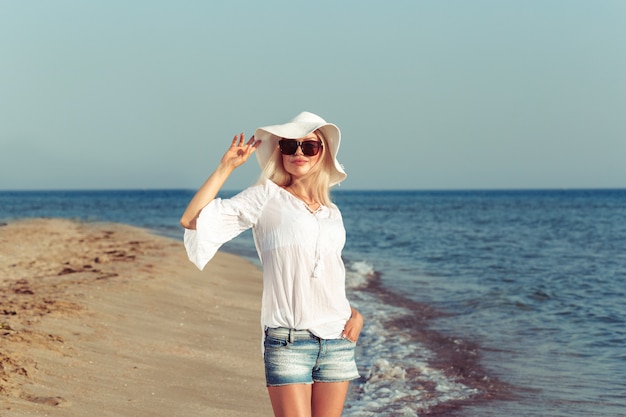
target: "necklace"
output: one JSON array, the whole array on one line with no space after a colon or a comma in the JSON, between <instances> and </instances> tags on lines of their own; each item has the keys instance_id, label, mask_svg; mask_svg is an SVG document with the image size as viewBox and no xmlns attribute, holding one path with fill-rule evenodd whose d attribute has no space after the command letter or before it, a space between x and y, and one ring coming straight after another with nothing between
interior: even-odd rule
<instances>
[{"instance_id":1,"label":"necklace","mask_svg":"<svg viewBox=\"0 0 626 417\"><path fill-rule=\"evenodd\" d=\"M321 207L320 203L314 202L310 204L303 201L304 204L307 209L310 213L316 213Z\"/></svg>"},{"instance_id":2,"label":"necklace","mask_svg":"<svg viewBox=\"0 0 626 417\"><path fill-rule=\"evenodd\" d=\"M309 212L314 213L321 208L321 204L317 201L313 200L309 203L304 197L297 193L290 187L286 187L286 189L303 203Z\"/></svg>"}]
</instances>

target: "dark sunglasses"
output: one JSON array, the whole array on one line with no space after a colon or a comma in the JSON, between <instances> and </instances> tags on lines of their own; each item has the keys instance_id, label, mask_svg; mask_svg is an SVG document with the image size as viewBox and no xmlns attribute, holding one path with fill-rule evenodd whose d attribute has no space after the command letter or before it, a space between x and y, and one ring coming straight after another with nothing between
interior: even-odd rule
<instances>
[{"instance_id":1,"label":"dark sunglasses","mask_svg":"<svg viewBox=\"0 0 626 417\"><path fill-rule=\"evenodd\" d=\"M295 139L283 139L279 141L280 152L284 155L294 155L296 152L298 147L300 147L304 155L309 157L317 155L322 147L322 142L320 141L308 140L310 141L298 141Z\"/></svg>"}]
</instances>

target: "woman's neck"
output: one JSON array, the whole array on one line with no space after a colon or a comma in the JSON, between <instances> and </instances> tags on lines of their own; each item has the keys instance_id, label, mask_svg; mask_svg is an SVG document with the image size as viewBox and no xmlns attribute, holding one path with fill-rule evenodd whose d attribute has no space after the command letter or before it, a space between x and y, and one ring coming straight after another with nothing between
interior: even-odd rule
<instances>
[{"instance_id":1,"label":"woman's neck","mask_svg":"<svg viewBox=\"0 0 626 417\"><path fill-rule=\"evenodd\" d=\"M291 183L285 187L291 192L296 194L301 197L305 197L309 199L313 199L313 193L311 188L308 182L301 180L291 181Z\"/></svg>"},{"instance_id":2,"label":"woman's neck","mask_svg":"<svg viewBox=\"0 0 626 417\"><path fill-rule=\"evenodd\" d=\"M315 197L310 187L305 183L301 181L295 181L284 188L289 191L289 192L304 202L309 208L314 206L319 207L319 202Z\"/></svg>"}]
</instances>

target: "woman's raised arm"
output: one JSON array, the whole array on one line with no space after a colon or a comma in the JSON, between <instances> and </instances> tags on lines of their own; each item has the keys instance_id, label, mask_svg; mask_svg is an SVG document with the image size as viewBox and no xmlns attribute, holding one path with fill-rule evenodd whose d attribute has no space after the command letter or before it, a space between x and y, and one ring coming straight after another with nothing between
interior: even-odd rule
<instances>
[{"instance_id":1,"label":"woman's raised arm","mask_svg":"<svg viewBox=\"0 0 626 417\"><path fill-rule=\"evenodd\" d=\"M195 229L197 219L201 210L214 199L234 169L246 162L249 157L257 149L261 142L252 137L246 144L244 133L238 135L235 135L229 148L222 158L217 168L209 177L196 193L188 205L180 220L181 226L187 229Z\"/></svg>"}]
</instances>

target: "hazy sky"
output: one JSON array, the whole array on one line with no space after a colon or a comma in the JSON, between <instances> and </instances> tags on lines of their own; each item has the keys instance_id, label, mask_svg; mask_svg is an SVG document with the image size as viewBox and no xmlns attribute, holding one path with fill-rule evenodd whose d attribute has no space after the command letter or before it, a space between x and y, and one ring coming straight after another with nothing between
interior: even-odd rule
<instances>
[{"instance_id":1,"label":"hazy sky","mask_svg":"<svg viewBox=\"0 0 626 417\"><path fill-rule=\"evenodd\" d=\"M197 188L211 172L237 132L252 134L256 127L284 122L303 110L315 112L341 128L343 137L339 157L348 174L344 189L449 189L626 187L626 1L578 0L280 1L0 0L0 189ZM232 176L225 188L241 189L255 181L260 170L254 158Z\"/></svg>"}]
</instances>

